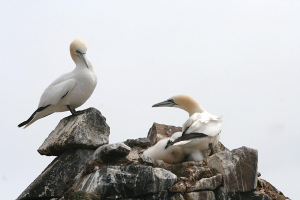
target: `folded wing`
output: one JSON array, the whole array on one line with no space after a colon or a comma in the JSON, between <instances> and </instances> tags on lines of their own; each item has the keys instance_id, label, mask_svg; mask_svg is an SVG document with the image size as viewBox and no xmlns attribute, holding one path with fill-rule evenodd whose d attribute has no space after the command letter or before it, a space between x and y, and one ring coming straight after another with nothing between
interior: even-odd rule
<instances>
[{"instance_id":1,"label":"folded wing","mask_svg":"<svg viewBox=\"0 0 300 200\"><path fill-rule=\"evenodd\" d=\"M48 105L55 105L64 97L75 87L76 83L75 79L69 79L67 80L54 85L51 85L47 88L46 89L40 99L40 102L38 107L42 107Z\"/></svg>"}]
</instances>

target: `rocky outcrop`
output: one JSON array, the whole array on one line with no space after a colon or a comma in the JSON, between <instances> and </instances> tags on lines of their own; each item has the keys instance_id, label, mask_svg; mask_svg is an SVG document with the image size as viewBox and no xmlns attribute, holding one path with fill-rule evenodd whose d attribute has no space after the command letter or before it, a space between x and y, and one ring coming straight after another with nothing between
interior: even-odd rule
<instances>
[{"instance_id":1,"label":"rocky outcrop","mask_svg":"<svg viewBox=\"0 0 300 200\"><path fill-rule=\"evenodd\" d=\"M70 116L62 119L57 126L50 134L38 151L43 155L58 155L58 157L51 162L48 166L25 190L17 199L19 200L24 199L46 199L61 198L70 186L72 186L78 174L86 165L87 161L91 160L95 150L100 146L108 143L109 132L110 128L106 123L106 120L99 111L93 108L88 108L82 115Z\"/></svg>"},{"instance_id":2,"label":"rocky outcrop","mask_svg":"<svg viewBox=\"0 0 300 200\"><path fill-rule=\"evenodd\" d=\"M250 199L261 200L288 200L289 198L284 196L283 193L278 190L272 185L266 181L262 179L258 179L257 185L259 185L254 190L247 192L231 192L227 193L225 192L223 187L218 188L215 192L216 198L216 200L241 200L239 199L246 200Z\"/></svg>"},{"instance_id":3,"label":"rocky outcrop","mask_svg":"<svg viewBox=\"0 0 300 200\"><path fill-rule=\"evenodd\" d=\"M258 154L257 150L245 147L241 147L241 148L230 151L223 151L208 157L207 162L208 166L212 168L216 169L223 174L224 180L224 193L233 192L246 192L254 190L257 186L257 172Z\"/></svg>"},{"instance_id":4,"label":"rocky outcrop","mask_svg":"<svg viewBox=\"0 0 300 200\"><path fill-rule=\"evenodd\" d=\"M66 118L60 122L55 134L51 133L47 141L56 141L55 143L48 142L47 155L59 155L26 190L22 193L18 199L94 200L107 199L146 200L227 200L256 199L267 200L276 199L280 200L287 199L284 195L268 182L257 177L258 151L247 147L243 147L229 151L221 142L217 146L214 155L208 156L210 152L205 152L205 159L199 162L190 161L174 164L169 164L161 160L154 160L143 155L144 151L164 137L169 137L177 131L181 131L181 127L170 126L154 123L148 134L148 138L129 139L123 143L108 144L109 129L102 119L102 131L98 131L95 140L103 140L95 142L96 146L92 148L82 145L87 149L78 149L78 145L68 146L65 141L72 141L76 134L82 135L80 137L93 139L93 135L88 133L88 126L99 127L96 121L100 117L99 112L90 110L82 116L78 116ZM87 139L78 139L77 143L86 143ZM58 136L57 132L70 134L67 136ZM86 121L83 119L89 115L93 116ZM85 130L78 131L72 136L74 130ZM95 122L88 122L90 119Z\"/></svg>"},{"instance_id":5,"label":"rocky outcrop","mask_svg":"<svg viewBox=\"0 0 300 200\"><path fill-rule=\"evenodd\" d=\"M57 156L61 154L65 151L69 149L95 149L104 144L108 144L109 140L110 127L107 125L105 117L99 111L94 108L88 108L83 114L74 116L69 116L61 120L57 126L50 134L38 150L41 155L53 156Z\"/></svg>"},{"instance_id":6,"label":"rocky outcrop","mask_svg":"<svg viewBox=\"0 0 300 200\"><path fill-rule=\"evenodd\" d=\"M54 160L48 166L25 190L16 200L27 199L35 199L39 198L50 199L54 197L62 197L64 193L67 189L69 187L73 184L73 180L77 173L82 169L93 154L94 150L76 149L70 149Z\"/></svg>"},{"instance_id":7,"label":"rocky outcrop","mask_svg":"<svg viewBox=\"0 0 300 200\"><path fill-rule=\"evenodd\" d=\"M101 199L116 197L120 198L135 197L143 196L151 194L157 193L168 190L176 181L177 179L176 175L164 169L158 168L154 168L147 166L133 166L111 166L105 167L83 177L82 179L75 183L74 189L77 191L84 191L88 193L98 194Z\"/></svg>"}]
</instances>

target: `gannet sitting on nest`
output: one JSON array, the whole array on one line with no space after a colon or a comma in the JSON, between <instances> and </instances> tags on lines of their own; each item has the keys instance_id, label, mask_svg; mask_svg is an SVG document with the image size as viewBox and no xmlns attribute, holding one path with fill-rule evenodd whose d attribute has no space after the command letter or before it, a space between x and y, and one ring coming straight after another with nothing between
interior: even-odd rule
<instances>
[{"instance_id":1,"label":"gannet sitting on nest","mask_svg":"<svg viewBox=\"0 0 300 200\"><path fill-rule=\"evenodd\" d=\"M143 155L153 158L155 160L162 160L165 162L172 164L182 162L184 161L186 155L183 149L179 146L169 146L169 148L165 148L167 144L169 141L173 141L182 135L182 133L181 132L177 132L172 135L172 137L162 139L159 141L153 146L144 151Z\"/></svg>"},{"instance_id":2,"label":"gannet sitting on nest","mask_svg":"<svg viewBox=\"0 0 300 200\"><path fill-rule=\"evenodd\" d=\"M51 114L55 112L61 112L69 110L74 115L83 113L83 111L75 111L75 109L85 103L90 96L93 92L96 86L97 82L97 78L91 63L86 55L87 47L85 42L81 40L77 39L71 43L70 48L70 53L72 58L76 65L76 68L72 71L68 73L62 75L51 83L45 90L40 99L39 105L37 110L25 121L17 126L20 127L27 125L23 128L25 128L37 120Z\"/></svg>"},{"instance_id":3,"label":"gannet sitting on nest","mask_svg":"<svg viewBox=\"0 0 300 200\"><path fill-rule=\"evenodd\" d=\"M174 140L170 140L165 147L167 149L171 146L181 146L184 148L189 148L185 151L191 150L192 153L196 153L198 155L192 157L197 160L203 160L203 154L199 155L199 152L193 150L193 149L198 150L202 152L211 149L211 155L214 153L213 148L218 143L220 135L222 123L222 119L209 113L196 101L190 97L186 95L178 95L173 97L172 97L165 101L156 104L151 107L175 107L180 108L188 112L190 117L183 125L183 130L182 135Z\"/></svg>"}]
</instances>

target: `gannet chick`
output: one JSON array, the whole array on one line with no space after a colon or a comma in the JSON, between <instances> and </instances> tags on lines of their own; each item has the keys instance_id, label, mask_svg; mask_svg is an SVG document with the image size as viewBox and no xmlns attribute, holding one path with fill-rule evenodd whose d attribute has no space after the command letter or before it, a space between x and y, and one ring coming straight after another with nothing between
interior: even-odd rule
<instances>
[{"instance_id":1,"label":"gannet chick","mask_svg":"<svg viewBox=\"0 0 300 200\"><path fill-rule=\"evenodd\" d=\"M202 161L204 156L203 155L203 154L199 149L191 148L183 146L181 146L183 151L185 155L185 160L190 161ZM169 140L165 148L169 146L171 142L174 143L174 141L182 136L182 132L176 132L169 138L172 140Z\"/></svg>"},{"instance_id":2,"label":"gannet chick","mask_svg":"<svg viewBox=\"0 0 300 200\"><path fill-rule=\"evenodd\" d=\"M92 65L90 61L86 55L87 47L85 42L81 40L77 39L71 43L70 48L70 53L72 58L76 65L75 69L68 73L62 75L51 83L45 90L41 97L37 110L25 121L18 125L19 128L25 125L24 129L37 120L55 112L71 111L72 115L77 115L83 113L83 111L75 111L75 109L85 103L90 96L93 92L96 86L97 82L97 78Z\"/></svg>"},{"instance_id":3,"label":"gannet chick","mask_svg":"<svg viewBox=\"0 0 300 200\"><path fill-rule=\"evenodd\" d=\"M172 97L165 101L156 104L151 107L173 107L180 108L188 112L190 117L183 125L183 130L182 136L167 144L166 148L169 148L171 146L181 146L184 148L198 149L197 150L201 151L201 155L196 151L192 153L195 153L194 157L199 160L199 159L203 158L202 152L211 149L211 154L213 154L213 147L215 147L219 140L222 124L222 119L209 113L196 101L190 97L186 95L177 95ZM186 149L186 152L190 151Z\"/></svg>"},{"instance_id":4,"label":"gannet chick","mask_svg":"<svg viewBox=\"0 0 300 200\"><path fill-rule=\"evenodd\" d=\"M183 162L185 158L185 154L183 150L180 146L171 146L168 148L167 149L165 148L168 142L177 139L177 137L181 136L182 133L180 132L179 131L177 135L174 135L175 133L169 138L165 138L159 141L153 146L144 151L143 155L153 158L155 160L162 160L167 163L171 164L176 163Z\"/></svg>"}]
</instances>

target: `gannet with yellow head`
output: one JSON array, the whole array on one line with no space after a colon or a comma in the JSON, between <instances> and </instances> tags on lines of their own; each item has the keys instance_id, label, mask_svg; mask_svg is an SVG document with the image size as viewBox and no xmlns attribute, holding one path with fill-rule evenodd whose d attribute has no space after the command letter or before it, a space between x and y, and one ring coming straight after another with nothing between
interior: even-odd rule
<instances>
[{"instance_id":1,"label":"gannet with yellow head","mask_svg":"<svg viewBox=\"0 0 300 200\"><path fill-rule=\"evenodd\" d=\"M222 127L222 118L216 116L209 113L196 101L192 98L186 95L177 95L172 97L167 100L153 105L152 107L174 107L182 109L189 113L189 118L183 125L183 129L182 136L172 141L170 140L166 146L166 149L172 146L180 146L185 147L191 149L196 149L202 152L211 149L211 154L213 154L213 149L219 141L220 134ZM203 156L196 156L198 161L203 159Z\"/></svg>"},{"instance_id":2,"label":"gannet with yellow head","mask_svg":"<svg viewBox=\"0 0 300 200\"><path fill-rule=\"evenodd\" d=\"M85 103L90 96L93 92L96 86L97 82L97 77L95 73L92 65L90 61L86 56L87 48L86 44L83 40L76 39L71 43L70 48L70 53L72 58L76 65L75 69L68 73L62 75L51 83L45 90L41 97L37 110L25 121L18 125L19 128L25 125L24 129L37 120L53 113L56 112L70 111L73 115L84 113L81 111L75 111L75 109Z\"/></svg>"}]
</instances>

